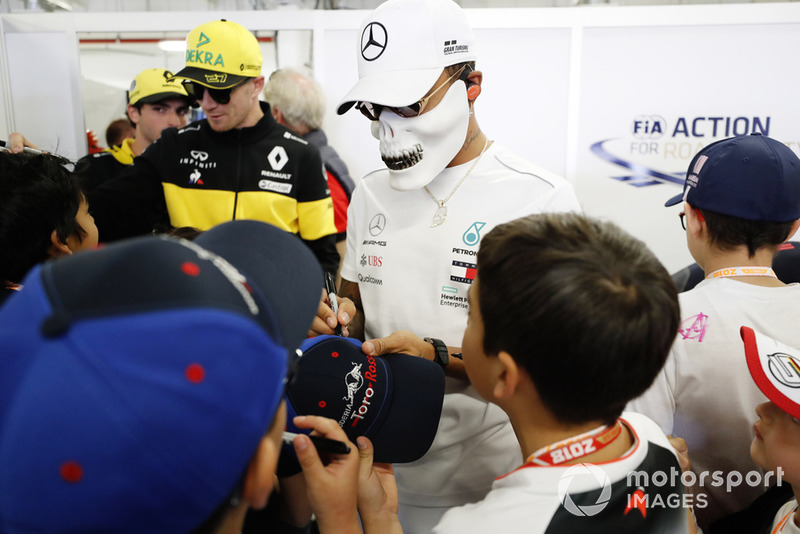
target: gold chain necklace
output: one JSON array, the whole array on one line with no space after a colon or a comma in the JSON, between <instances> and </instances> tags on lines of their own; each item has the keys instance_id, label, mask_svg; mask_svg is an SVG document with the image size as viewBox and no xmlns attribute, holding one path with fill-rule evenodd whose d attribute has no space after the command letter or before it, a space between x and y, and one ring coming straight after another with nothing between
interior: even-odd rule
<instances>
[{"instance_id":1,"label":"gold chain necklace","mask_svg":"<svg viewBox=\"0 0 800 534\"><path fill-rule=\"evenodd\" d=\"M489 139L487 138L483 148L471 167L456 185L447 197L442 200L437 199L425 185L424 189L437 205L438 207L433 217L431 228L439 226L445 222L448 211L446 204L470 174L477 165L482 156L489 146Z\"/></svg>"}]
</instances>

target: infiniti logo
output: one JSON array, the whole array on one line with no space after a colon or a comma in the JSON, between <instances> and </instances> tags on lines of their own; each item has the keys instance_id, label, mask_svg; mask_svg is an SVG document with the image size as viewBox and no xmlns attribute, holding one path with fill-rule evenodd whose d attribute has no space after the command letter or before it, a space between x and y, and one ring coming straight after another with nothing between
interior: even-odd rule
<instances>
[{"instance_id":1,"label":"infiniti logo","mask_svg":"<svg viewBox=\"0 0 800 534\"><path fill-rule=\"evenodd\" d=\"M369 224L369 231L372 236L377 236L382 233L386 225L386 217L382 214L376 214L372 219Z\"/></svg>"},{"instance_id":2,"label":"infiniti logo","mask_svg":"<svg viewBox=\"0 0 800 534\"><path fill-rule=\"evenodd\" d=\"M385 27L380 22L371 22L365 28L362 33L361 40L361 55L367 61L373 61L382 55L387 45L388 37Z\"/></svg>"},{"instance_id":3,"label":"infiniti logo","mask_svg":"<svg viewBox=\"0 0 800 534\"><path fill-rule=\"evenodd\" d=\"M195 150L191 150L190 154L191 154L192 158L196 159L200 161L206 161L208 158L208 153L201 151Z\"/></svg>"}]
</instances>

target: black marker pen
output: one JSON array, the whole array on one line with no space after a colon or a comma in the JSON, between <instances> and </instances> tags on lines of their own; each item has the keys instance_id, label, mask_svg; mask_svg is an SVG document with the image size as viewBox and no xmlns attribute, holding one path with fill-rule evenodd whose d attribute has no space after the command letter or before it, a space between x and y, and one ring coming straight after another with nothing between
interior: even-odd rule
<instances>
[{"instance_id":1,"label":"black marker pen","mask_svg":"<svg viewBox=\"0 0 800 534\"><path fill-rule=\"evenodd\" d=\"M318 452L325 452L333 454L348 454L351 450L349 446L344 442L313 435L308 435ZM293 440L298 434L284 430L282 439L286 444L291 444Z\"/></svg>"}]
</instances>

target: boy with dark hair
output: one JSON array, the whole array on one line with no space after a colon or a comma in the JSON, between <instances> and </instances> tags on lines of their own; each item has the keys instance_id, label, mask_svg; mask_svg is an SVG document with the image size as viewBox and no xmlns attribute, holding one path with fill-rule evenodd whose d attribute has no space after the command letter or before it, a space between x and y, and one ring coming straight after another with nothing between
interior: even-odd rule
<instances>
[{"instance_id":1,"label":"boy with dark hair","mask_svg":"<svg viewBox=\"0 0 800 534\"><path fill-rule=\"evenodd\" d=\"M705 280L680 296L681 318L679 333L663 371L645 395L631 403L630 408L652 417L666 433L683 437L692 453L692 469L698 477L696 515L703 530L715 519L740 510L765 490L762 484L741 483L734 487L713 482L715 474L724 478L744 476L759 469L750 457L748 446L752 433L752 407L764 402L764 396L752 382L737 342L740 325L751 324L767 335L785 340L789 345L800 346L800 331L795 323L800 309L800 285L782 283L771 268L778 247L800 227L800 160L786 145L768 137L755 134L718 141L702 149L689 164L683 193L667 201L667 206L685 202L680 216L692 256L705 273Z\"/></svg>"},{"instance_id":2,"label":"boy with dark hair","mask_svg":"<svg viewBox=\"0 0 800 534\"><path fill-rule=\"evenodd\" d=\"M477 275L469 291L469 318L462 345L464 365L471 381L482 397L499 406L508 414L526 462L517 469L497 479L485 500L448 511L435 529L434 533L536 532L686 532L686 516L681 507L647 507L646 503L683 498L682 486L672 480L662 486L629 487L629 473L680 472L679 462L667 439L653 422L639 414L621 413L627 402L647 389L663 365L677 329L679 313L676 290L669 274L645 245L613 225L575 214L544 214L525 217L496 227L483 238L477 260Z\"/></svg>"},{"instance_id":3,"label":"boy with dark hair","mask_svg":"<svg viewBox=\"0 0 800 534\"><path fill-rule=\"evenodd\" d=\"M77 177L65 167L66 159L51 154L13 153L0 150L0 279L2 286L0 293L0 303L16 289L26 274L33 266L50 258L71 254L79 250L94 248L97 244L98 232L88 208L88 204L79 186Z\"/></svg>"}]
</instances>

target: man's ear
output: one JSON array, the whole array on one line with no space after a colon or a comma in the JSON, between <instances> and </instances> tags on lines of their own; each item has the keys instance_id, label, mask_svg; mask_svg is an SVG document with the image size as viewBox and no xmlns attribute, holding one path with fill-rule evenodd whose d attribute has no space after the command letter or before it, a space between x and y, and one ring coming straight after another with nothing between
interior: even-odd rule
<instances>
[{"instance_id":1,"label":"man's ear","mask_svg":"<svg viewBox=\"0 0 800 534\"><path fill-rule=\"evenodd\" d=\"M707 229L705 221L701 214L687 202L684 203L684 210L686 221L686 225L687 231L694 237L700 238L699 237L707 233Z\"/></svg>"},{"instance_id":2,"label":"man's ear","mask_svg":"<svg viewBox=\"0 0 800 534\"><path fill-rule=\"evenodd\" d=\"M135 106L129 105L127 107L127 114L130 121L137 125L140 120L140 111Z\"/></svg>"},{"instance_id":3,"label":"man's ear","mask_svg":"<svg viewBox=\"0 0 800 534\"><path fill-rule=\"evenodd\" d=\"M71 250L66 243L60 241L57 234L57 231L54 229L51 234L51 243L47 250L48 254L51 258L55 258L66 255L71 255L72 251Z\"/></svg>"},{"instance_id":4,"label":"man's ear","mask_svg":"<svg viewBox=\"0 0 800 534\"><path fill-rule=\"evenodd\" d=\"M264 87L265 83L265 78L262 74L254 79L254 96L257 100Z\"/></svg>"},{"instance_id":5,"label":"man's ear","mask_svg":"<svg viewBox=\"0 0 800 534\"><path fill-rule=\"evenodd\" d=\"M271 105L270 107L272 115L276 122L279 124L286 126L286 123L283 115L279 108L275 107Z\"/></svg>"},{"instance_id":6,"label":"man's ear","mask_svg":"<svg viewBox=\"0 0 800 534\"><path fill-rule=\"evenodd\" d=\"M275 476L275 469L281 449L269 435L264 435L254 455L251 459L246 472L243 491L243 497L253 509L262 509L266 504L274 486Z\"/></svg>"},{"instance_id":7,"label":"man's ear","mask_svg":"<svg viewBox=\"0 0 800 534\"><path fill-rule=\"evenodd\" d=\"M505 351L500 351L497 356L495 364L498 366L496 374L497 378L494 385L493 394L497 399L503 399L512 397L515 393L520 383L520 369L517 363L509 353Z\"/></svg>"}]
</instances>

